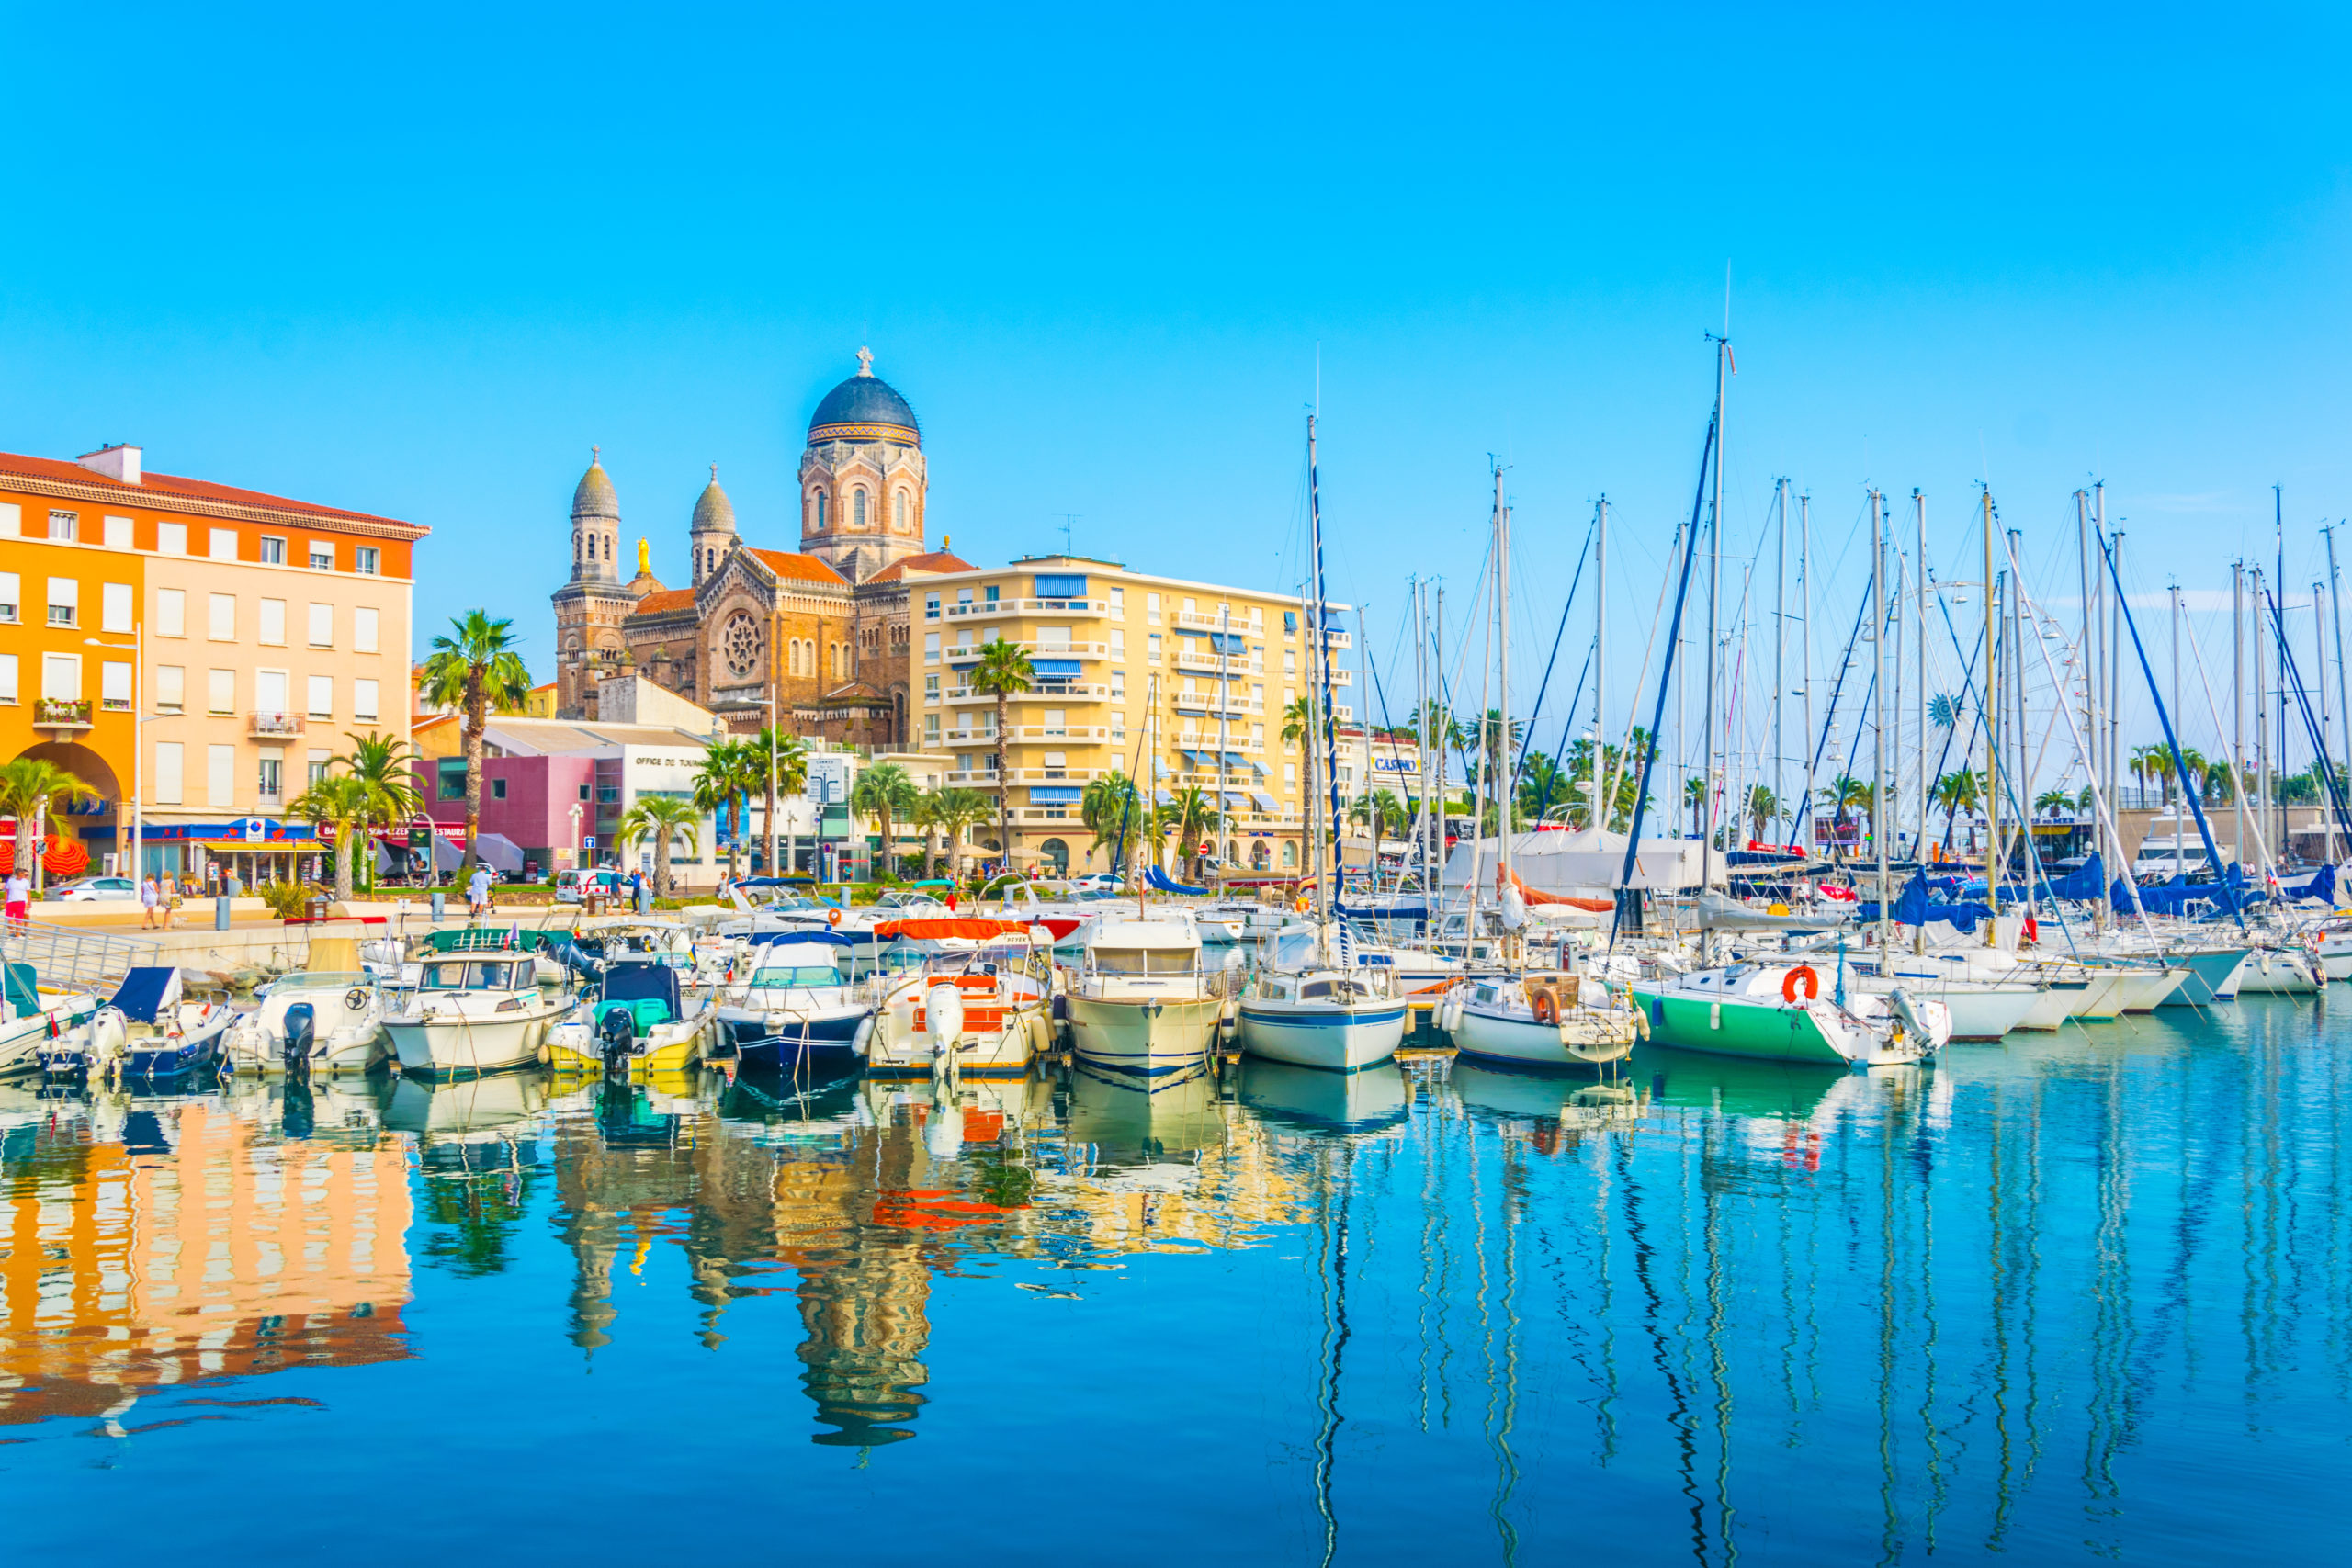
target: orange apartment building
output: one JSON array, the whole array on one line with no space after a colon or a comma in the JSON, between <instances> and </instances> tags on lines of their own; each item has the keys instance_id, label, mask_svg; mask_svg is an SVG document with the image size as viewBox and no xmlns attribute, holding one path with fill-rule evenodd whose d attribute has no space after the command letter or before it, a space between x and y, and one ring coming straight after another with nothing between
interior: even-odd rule
<instances>
[{"instance_id":1,"label":"orange apartment building","mask_svg":"<svg viewBox=\"0 0 2352 1568\"><path fill-rule=\"evenodd\" d=\"M413 549L425 526L144 469L139 447L111 446L70 461L0 453L0 760L42 756L89 784L99 800L74 807L55 825L59 838L81 844L93 865L128 868L134 825L145 845L145 869L202 879L209 867L254 882L309 871L320 847L309 825L288 819L284 809L357 732L408 736Z\"/></svg>"}]
</instances>

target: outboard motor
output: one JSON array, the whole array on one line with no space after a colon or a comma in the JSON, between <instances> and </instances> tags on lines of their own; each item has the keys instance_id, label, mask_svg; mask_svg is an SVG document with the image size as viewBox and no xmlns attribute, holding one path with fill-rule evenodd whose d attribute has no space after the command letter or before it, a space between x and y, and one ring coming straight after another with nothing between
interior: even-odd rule
<instances>
[{"instance_id":1,"label":"outboard motor","mask_svg":"<svg viewBox=\"0 0 2352 1568\"><path fill-rule=\"evenodd\" d=\"M635 1049L634 1017L628 1008L616 1006L606 1010L598 1020L597 1032L601 1054L607 1079L625 1081L628 1075L628 1062Z\"/></svg>"},{"instance_id":2,"label":"outboard motor","mask_svg":"<svg viewBox=\"0 0 2352 1568\"><path fill-rule=\"evenodd\" d=\"M281 1052L283 1065L288 1079L307 1077L315 1032L315 1012L312 1004L298 1001L287 1007L283 1019L284 1036Z\"/></svg>"}]
</instances>

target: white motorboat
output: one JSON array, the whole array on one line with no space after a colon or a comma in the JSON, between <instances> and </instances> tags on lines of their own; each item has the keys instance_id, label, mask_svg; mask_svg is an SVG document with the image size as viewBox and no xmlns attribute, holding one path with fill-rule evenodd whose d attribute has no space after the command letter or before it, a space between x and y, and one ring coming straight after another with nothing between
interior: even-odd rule
<instances>
[{"instance_id":1,"label":"white motorboat","mask_svg":"<svg viewBox=\"0 0 2352 1568\"><path fill-rule=\"evenodd\" d=\"M688 1070L699 1060L717 1028L717 1003L708 994L688 999L682 984L683 967L658 958L629 957L605 961L595 987L547 1028L546 1058L562 1071L603 1070L608 1077L640 1077Z\"/></svg>"},{"instance_id":2,"label":"white motorboat","mask_svg":"<svg viewBox=\"0 0 2352 1568\"><path fill-rule=\"evenodd\" d=\"M1238 1032L1245 1051L1271 1060L1337 1071L1353 1071L1392 1059L1407 1029L1407 1004L1391 969L1371 966L1343 966L1330 963L1331 950L1309 931L1287 941L1277 939L1274 963L1261 970L1243 989L1238 1003Z\"/></svg>"},{"instance_id":3,"label":"white motorboat","mask_svg":"<svg viewBox=\"0 0 2352 1568\"><path fill-rule=\"evenodd\" d=\"M1053 1040L1051 933L1044 928L974 916L910 921L914 929L884 927L884 933L952 944L928 956L920 968L897 974L885 981L870 1030L862 1033L867 1070L888 1076L924 1075L951 1081L968 1076L1023 1076L1035 1057L1050 1048Z\"/></svg>"},{"instance_id":4,"label":"white motorboat","mask_svg":"<svg viewBox=\"0 0 2352 1568\"><path fill-rule=\"evenodd\" d=\"M1645 1026L1627 987L1611 988L1598 976L1544 972L1463 982L1448 993L1439 1010L1439 1021L1463 1055L1524 1065L1563 1066L1595 1065L1619 1059L1628 1055Z\"/></svg>"},{"instance_id":5,"label":"white motorboat","mask_svg":"<svg viewBox=\"0 0 2352 1568\"><path fill-rule=\"evenodd\" d=\"M96 992L40 986L32 964L16 960L5 964L5 986L0 987L0 1078L41 1070L43 1052L54 1039L87 1025L101 1005Z\"/></svg>"},{"instance_id":6,"label":"white motorboat","mask_svg":"<svg viewBox=\"0 0 2352 1568\"><path fill-rule=\"evenodd\" d=\"M2050 988L2036 978L1990 979L1949 973L1949 966L1898 953L1879 958L1874 971L1850 970L1847 981L1849 989L1885 997L1899 987L1910 995L1941 1002L1951 1015L1951 1040L1966 1042L1997 1042L2012 1031L2028 1027L2028 1019L2049 1008ZM2062 1006L2047 1027L2054 1028L2065 1015Z\"/></svg>"},{"instance_id":7,"label":"white motorboat","mask_svg":"<svg viewBox=\"0 0 2352 1568\"><path fill-rule=\"evenodd\" d=\"M221 1063L222 1040L237 1015L226 1004L185 1000L179 969L170 966L132 967L111 1000L96 1010L85 1024L64 1034L43 1054L43 1067L50 1075L145 1080L177 1080L216 1075Z\"/></svg>"},{"instance_id":8,"label":"white motorboat","mask_svg":"<svg viewBox=\"0 0 2352 1568\"><path fill-rule=\"evenodd\" d=\"M1102 916L1090 931L1080 970L1067 980L1065 1000L1075 1054L1082 1060L1129 1072L1158 1073L1204 1064L1232 987L1226 971L1204 967L1201 940L1188 911L1175 908L1133 918Z\"/></svg>"},{"instance_id":9,"label":"white motorboat","mask_svg":"<svg viewBox=\"0 0 2352 1568\"><path fill-rule=\"evenodd\" d=\"M552 1022L574 1005L569 995L543 992L535 979L532 953L516 949L454 952L421 961L416 988L401 1007L387 1012L382 1021L402 1072L443 1078L498 1072L537 1063Z\"/></svg>"},{"instance_id":10,"label":"white motorboat","mask_svg":"<svg viewBox=\"0 0 2352 1568\"><path fill-rule=\"evenodd\" d=\"M368 1071L387 1055L389 1048L382 1033L383 991L375 976L364 967L356 940L345 937L312 937L306 968L279 977L261 991L257 1008L233 1023L223 1043L232 1072L266 1076L300 1070L313 1074Z\"/></svg>"}]
</instances>

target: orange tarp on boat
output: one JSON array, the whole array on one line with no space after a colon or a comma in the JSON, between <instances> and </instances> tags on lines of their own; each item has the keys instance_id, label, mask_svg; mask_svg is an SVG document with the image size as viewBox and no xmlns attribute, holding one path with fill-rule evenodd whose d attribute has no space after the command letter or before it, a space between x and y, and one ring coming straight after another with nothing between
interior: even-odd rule
<instances>
[{"instance_id":1,"label":"orange tarp on boat","mask_svg":"<svg viewBox=\"0 0 2352 1568\"><path fill-rule=\"evenodd\" d=\"M971 917L940 917L876 922L872 929L876 938L906 937L922 940L934 940L953 938L981 939L996 936L1025 934L1032 923L1024 920L994 919Z\"/></svg>"}]
</instances>

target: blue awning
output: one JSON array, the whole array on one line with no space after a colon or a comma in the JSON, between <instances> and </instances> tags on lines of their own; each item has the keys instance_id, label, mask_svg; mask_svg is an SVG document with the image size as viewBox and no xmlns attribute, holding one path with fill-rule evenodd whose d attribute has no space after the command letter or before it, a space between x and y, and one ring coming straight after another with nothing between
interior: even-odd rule
<instances>
[{"instance_id":1,"label":"blue awning","mask_svg":"<svg viewBox=\"0 0 2352 1568\"><path fill-rule=\"evenodd\" d=\"M1273 796L1261 792L1251 792L1251 797L1261 811L1267 813L1275 813L1279 811L1279 806Z\"/></svg>"},{"instance_id":2,"label":"blue awning","mask_svg":"<svg viewBox=\"0 0 2352 1568\"><path fill-rule=\"evenodd\" d=\"M1045 677L1070 678L1082 674L1081 662L1074 659L1064 660L1031 659L1031 669L1035 675Z\"/></svg>"},{"instance_id":3,"label":"blue awning","mask_svg":"<svg viewBox=\"0 0 2352 1568\"><path fill-rule=\"evenodd\" d=\"M1081 574L1039 574L1035 579L1035 595L1040 598L1085 598L1088 592L1088 578Z\"/></svg>"},{"instance_id":4,"label":"blue awning","mask_svg":"<svg viewBox=\"0 0 2352 1568\"><path fill-rule=\"evenodd\" d=\"M1229 655L1247 654L1247 644L1245 637L1238 633L1208 634L1207 640L1213 651L1223 651Z\"/></svg>"},{"instance_id":5,"label":"blue awning","mask_svg":"<svg viewBox=\"0 0 2352 1568\"><path fill-rule=\"evenodd\" d=\"M1238 810L1246 809L1250 804L1248 796L1240 792L1227 791L1223 797L1226 808L1229 810Z\"/></svg>"},{"instance_id":6,"label":"blue awning","mask_svg":"<svg viewBox=\"0 0 2352 1568\"><path fill-rule=\"evenodd\" d=\"M1225 760L1228 768L1238 769L1247 767L1261 776L1265 776L1265 770L1259 764L1241 754L1228 751L1225 755Z\"/></svg>"},{"instance_id":7,"label":"blue awning","mask_svg":"<svg viewBox=\"0 0 2352 1568\"><path fill-rule=\"evenodd\" d=\"M1175 796L1170 792L1164 790L1156 791L1156 802L1162 807L1174 805Z\"/></svg>"},{"instance_id":8,"label":"blue awning","mask_svg":"<svg viewBox=\"0 0 2352 1568\"><path fill-rule=\"evenodd\" d=\"M1075 786L1031 786L1029 790L1030 803L1036 805L1058 804L1065 805L1080 803L1083 790Z\"/></svg>"}]
</instances>

